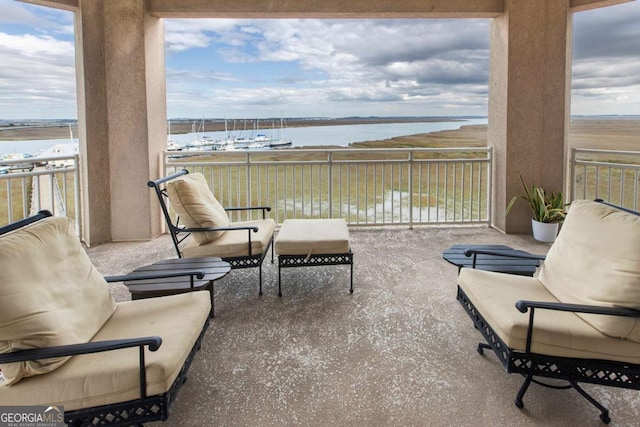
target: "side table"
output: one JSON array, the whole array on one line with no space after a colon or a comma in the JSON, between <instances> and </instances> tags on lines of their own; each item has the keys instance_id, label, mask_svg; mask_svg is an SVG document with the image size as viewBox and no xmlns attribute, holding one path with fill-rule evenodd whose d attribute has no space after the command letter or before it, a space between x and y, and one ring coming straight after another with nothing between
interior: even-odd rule
<instances>
[{"instance_id":1,"label":"side table","mask_svg":"<svg viewBox=\"0 0 640 427\"><path fill-rule=\"evenodd\" d=\"M470 267L490 271L518 275L533 276L542 259L543 261L546 256L533 254L502 245L454 245L443 252L443 258L451 264L458 266L459 270L463 267ZM468 250L476 251L476 255L466 256Z\"/></svg>"},{"instance_id":2,"label":"side table","mask_svg":"<svg viewBox=\"0 0 640 427\"><path fill-rule=\"evenodd\" d=\"M209 290L211 301L210 319L214 316L214 281L224 277L231 269L230 264L217 257L204 257L202 258L181 258L164 260L135 269L131 273L159 273L174 272L178 270L195 270L204 272L204 276L201 280L194 276L194 290ZM191 278L186 276L168 278L130 281L123 282L129 289L133 300L169 295L191 291Z\"/></svg>"}]
</instances>

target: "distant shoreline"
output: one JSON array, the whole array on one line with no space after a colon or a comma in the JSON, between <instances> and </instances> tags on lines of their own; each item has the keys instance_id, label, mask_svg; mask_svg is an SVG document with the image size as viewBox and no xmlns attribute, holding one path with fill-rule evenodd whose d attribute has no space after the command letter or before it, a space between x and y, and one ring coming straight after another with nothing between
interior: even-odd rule
<instances>
[{"instance_id":1,"label":"distant shoreline","mask_svg":"<svg viewBox=\"0 0 640 427\"><path fill-rule=\"evenodd\" d=\"M287 119L283 125L288 128L300 127L352 125L369 124L410 123L433 122L463 122L467 118L461 117L383 117L360 118L321 119ZM52 126L10 128L0 129L0 141L16 141L50 139L69 139L70 133L68 124L61 124ZM204 132L225 131L225 123L218 120L214 121L205 119L204 124L199 120L184 120L171 122L171 134L184 134L192 132L194 128L199 132L203 132L202 127L204 127ZM253 129L255 125L255 119L244 119L239 120L228 120L226 125L229 131L238 130ZM259 123L261 129L280 128L279 119L261 119ZM70 129L77 138L78 133L77 126L73 125Z\"/></svg>"},{"instance_id":2,"label":"distant shoreline","mask_svg":"<svg viewBox=\"0 0 640 427\"><path fill-rule=\"evenodd\" d=\"M588 149L613 149L627 151L640 151L640 117L575 117L571 122L569 136L569 146ZM401 136L389 139L361 142L350 144L354 148L371 148L394 147L399 148L440 147L487 146L487 125L467 125L462 124L460 128L421 134ZM352 118L354 119L314 120L287 121L286 127L329 126L365 124L433 122L447 122L464 121L464 118ZM23 141L43 139L69 139L69 126L60 126L32 129L0 130L0 143L4 140ZM187 133L192 131L192 123L172 123L171 133ZM224 123L216 122L205 122L205 131L224 130ZM72 131L77 135L77 130Z\"/></svg>"}]
</instances>

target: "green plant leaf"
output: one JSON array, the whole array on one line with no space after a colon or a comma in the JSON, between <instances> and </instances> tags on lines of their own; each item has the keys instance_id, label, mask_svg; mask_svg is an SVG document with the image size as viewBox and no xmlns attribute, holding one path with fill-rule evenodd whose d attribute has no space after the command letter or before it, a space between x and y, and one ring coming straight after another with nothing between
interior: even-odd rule
<instances>
[{"instance_id":1,"label":"green plant leaf","mask_svg":"<svg viewBox=\"0 0 640 427\"><path fill-rule=\"evenodd\" d=\"M555 192L547 193L543 188L539 187L534 183L529 187L520 173L519 177L525 193L520 196L528 205L532 213L533 219L540 222L555 222L562 221L566 215L562 192ZM519 196L514 196L507 206L506 211L507 216Z\"/></svg>"}]
</instances>

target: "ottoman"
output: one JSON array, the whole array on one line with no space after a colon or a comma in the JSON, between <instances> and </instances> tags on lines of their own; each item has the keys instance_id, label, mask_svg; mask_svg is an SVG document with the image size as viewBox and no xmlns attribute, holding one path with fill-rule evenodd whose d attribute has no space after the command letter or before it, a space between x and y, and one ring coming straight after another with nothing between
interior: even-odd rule
<instances>
[{"instance_id":1,"label":"ottoman","mask_svg":"<svg viewBox=\"0 0 640 427\"><path fill-rule=\"evenodd\" d=\"M348 228L344 219L288 219L283 222L275 241L275 250L278 255L278 295L282 297L281 284L281 269L291 267L339 265L350 265L350 293L353 293L353 254L350 248Z\"/></svg>"}]
</instances>

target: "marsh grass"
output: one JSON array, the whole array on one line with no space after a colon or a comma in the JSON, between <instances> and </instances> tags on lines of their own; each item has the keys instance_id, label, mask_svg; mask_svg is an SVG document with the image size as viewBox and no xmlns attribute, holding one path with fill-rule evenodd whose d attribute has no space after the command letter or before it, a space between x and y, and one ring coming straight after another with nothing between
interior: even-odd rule
<instances>
[{"instance_id":1,"label":"marsh grass","mask_svg":"<svg viewBox=\"0 0 640 427\"><path fill-rule=\"evenodd\" d=\"M0 180L0 224L3 225L13 222L28 216L29 212L32 186L30 177L13 178L10 177Z\"/></svg>"}]
</instances>

